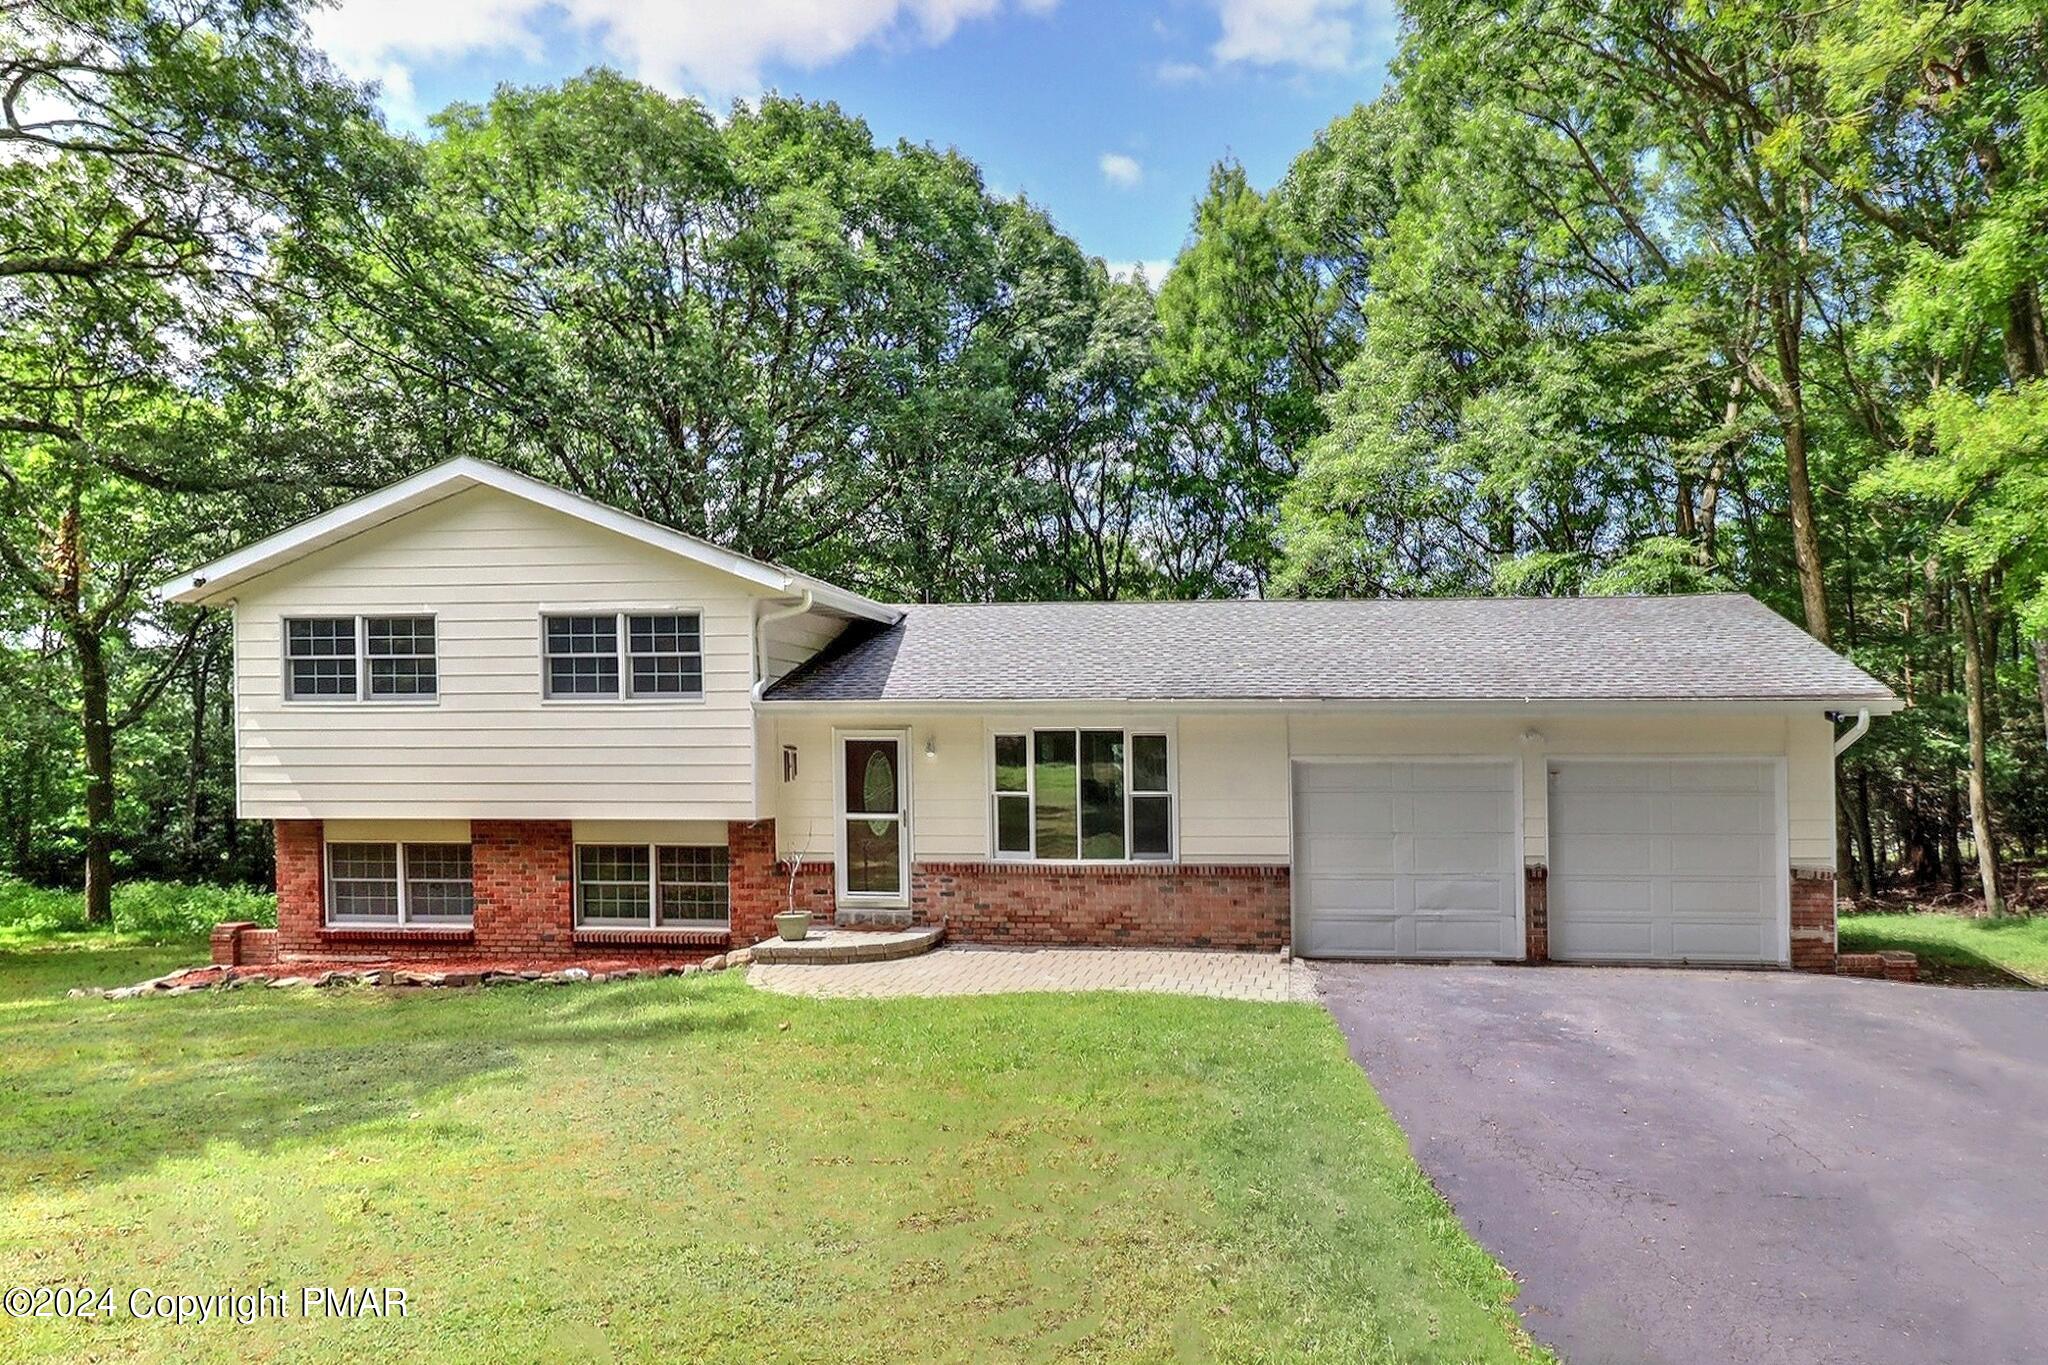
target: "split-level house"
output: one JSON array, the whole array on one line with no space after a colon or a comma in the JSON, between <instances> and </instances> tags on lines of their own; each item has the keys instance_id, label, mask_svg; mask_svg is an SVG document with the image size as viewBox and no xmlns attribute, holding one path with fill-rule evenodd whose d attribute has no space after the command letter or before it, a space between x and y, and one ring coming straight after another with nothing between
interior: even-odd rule
<instances>
[{"instance_id":1,"label":"split-level house","mask_svg":"<svg viewBox=\"0 0 2048 1365\"><path fill-rule=\"evenodd\" d=\"M1834 957L1835 753L1898 701L1888 689L1749 597L894 605L749 557L489 464L461 458L246 547L164 586L165 597L233 614L238 812L275 826L280 924L262 951L286 959L570 960L751 944L789 907L840 925L943 923L954 940L1012 944L1158 945L1295 951L1303 956L1736 963L1831 969Z\"/></svg>"}]
</instances>

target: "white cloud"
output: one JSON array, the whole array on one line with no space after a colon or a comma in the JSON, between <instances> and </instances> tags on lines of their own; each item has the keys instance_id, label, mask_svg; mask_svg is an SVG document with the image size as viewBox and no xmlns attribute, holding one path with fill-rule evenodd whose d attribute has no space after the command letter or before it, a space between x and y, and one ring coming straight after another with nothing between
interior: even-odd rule
<instances>
[{"instance_id":1,"label":"white cloud","mask_svg":"<svg viewBox=\"0 0 2048 1365\"><path fill-rule=\"evenodd\" d=\"M1120 153L1103 153L1098 160L1098 166L1105 179L1112 185L1119 188L1135 187L1143 177L1142 165L1133 157Z\"/></svg>"},{"instance_id":2,"label":"white cloud","mask_svg":"<svg viewBox=\"0 0 2048 1365\"><path fill-rule=\"evenodd\" d=\"M1154 70L1154 80L1163 85L1184 85L1203 81L1210 74L1208 68L1196 63L1169 60L1159 63Z\"/></svg>"},{"instance_id":3,"label":"white cloud","mask_svg":"<svg viewBox=\"0 0 2048 1365\"><path fill-rule=\"evenodd\" d=\"M1115 279L1130 280L1141 271L1148 284L1156 290L1164 280L1173 263L1171 258L1152 260L1114 261L1105 262L1110 275Z\"/></svg>"},{"instance_id":4,"label":"white cloud","mask_svg":"<svg viewBox=\"0 0 2048 1365\"><path fill-rule=\"evenodd\" d=\"M1391 7L1383 0L1216 0L1222 31L1210 50L1217 63L1246 63L1265 66L1289 66L1322 71L1345 70L1353 64L1360 27L1380 35L1391 20Z\"/></svg>"},{"instance_id":5,"label":"white cloud","mask_svg":"<svg viewBox=\"0 0 2048 1365\"><path fill-rule=\"evenodd\" d=\"M1034 15L1049 12L1058 0L674 0L667 4L638 0L342 0L333 9L315 9L309 19L315 38L351 75L387 81L413 63L451 60L479 52L512 51L531 61L544 55L538 20L547 17L590 36L612 60L637 77L665 88L686 90L719 100L758 93L769 62L815 69L869 44L892 42L944 43L963 22L989 18L1008 6Z\"/></svg>"}]
</instances>

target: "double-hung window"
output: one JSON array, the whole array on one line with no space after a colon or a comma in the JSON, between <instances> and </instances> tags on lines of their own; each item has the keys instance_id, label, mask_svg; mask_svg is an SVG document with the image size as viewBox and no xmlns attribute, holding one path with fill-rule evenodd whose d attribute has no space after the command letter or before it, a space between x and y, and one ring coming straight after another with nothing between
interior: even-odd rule
<instances>
[{"instance_id":1,"label":"double-hung window","mask_svg":"<svg viewBox=\"0 0 2048 1365\"><path fill-rule=\"evenodd\" d=\"M361 700L433 701L438 697L437 638L435 618L425 615L286 618L286 693L288 700Z\"/></svg>"},{"instance_id":2,"label":"double-hung window","mask_svg":"<svg viewBox=\"0 0 2048 1365\"><path fill-rule=\"evenodd\" d=\"M576 888L577 924L592 928L725 928L729 919L728 853L724 845L682 846L631 844L588 845L576 848Z\"/></svg>"},{"instance_id":3,"label":"double-hung window","mask_svg":"<svg viewBox=\"0 0 2048 1365\"><path fill-rule=\"evenodd\" d=\"M695 612L547 614L543 619L543 695L558 700L645 699L694 699L703 696L703 662L701 617Z\"/></svg>"},{"instance_id":4,"label":"double-hung window","mask_svg":"<svg viewBox=\"0 0 2048 1365\"><path fill-rule=\"evenodd\" d=\"M1163 732L1077 728L1026 729L993 735L992 827L995 856L1004 859L1058 861L1164 860L1173 858L1173 800L1170 745Z\"/></svg>"},{"instance_id":5,"label":"double-hung window","mask_svg":"<svg viewBox=\"0 0 2048 1365\"><path fill-rule=\"evenodd\" d=\"M473 917L473 879L471 845L452 843L336 842L327 844L327 922L342 926L469 925Z\"/></svg>"}]
</instances>

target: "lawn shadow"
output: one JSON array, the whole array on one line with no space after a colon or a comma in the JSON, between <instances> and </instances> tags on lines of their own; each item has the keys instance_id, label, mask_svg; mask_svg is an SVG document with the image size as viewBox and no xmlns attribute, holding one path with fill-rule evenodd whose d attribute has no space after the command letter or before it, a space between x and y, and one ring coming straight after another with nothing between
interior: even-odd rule
<instances>
[{"instance_id":1,"label":"lawn shadow","mask_svg":"<svg viewBox=\"0 0 2048 1365\"><path fill-rule=\"evenodd\" d=\"M693 982L661 981L622 986L524 987L397 993L368 988L329 992L263 989L122 1002L56 1000L18 1003L0 1012L0 1095L9 1118L0 1128L0 1189L119 1179L223 1142L261 1152L303 1143L332 1143L345 1134L410 1116L463 1088L511 1081L544 1051L656 1043L688 1032L744 1030L753 1013L737 996L705 992Z\"/></svg>"}]
</instances>

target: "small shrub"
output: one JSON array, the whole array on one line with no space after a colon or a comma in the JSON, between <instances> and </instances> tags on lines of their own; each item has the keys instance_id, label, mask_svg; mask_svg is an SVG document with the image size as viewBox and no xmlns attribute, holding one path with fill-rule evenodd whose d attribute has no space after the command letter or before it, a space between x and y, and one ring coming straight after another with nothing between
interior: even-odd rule
<instances>
[{"instance_id":1,"label":"small shrub","mask_svg":"<svg viewBox=\"0 0 2048 1365\"><path fill-rule=\"evenodd\" d=\"M249 888L173 882L135 881L116 884L113 897L114 928L121 932L155 936L205 935L216 922L247 919L268 926L276 924L275 895ZM83 896L81 892L37 887L0 877L0 924L20 938L87 930Z\"/></svg>"}]
</instances>

